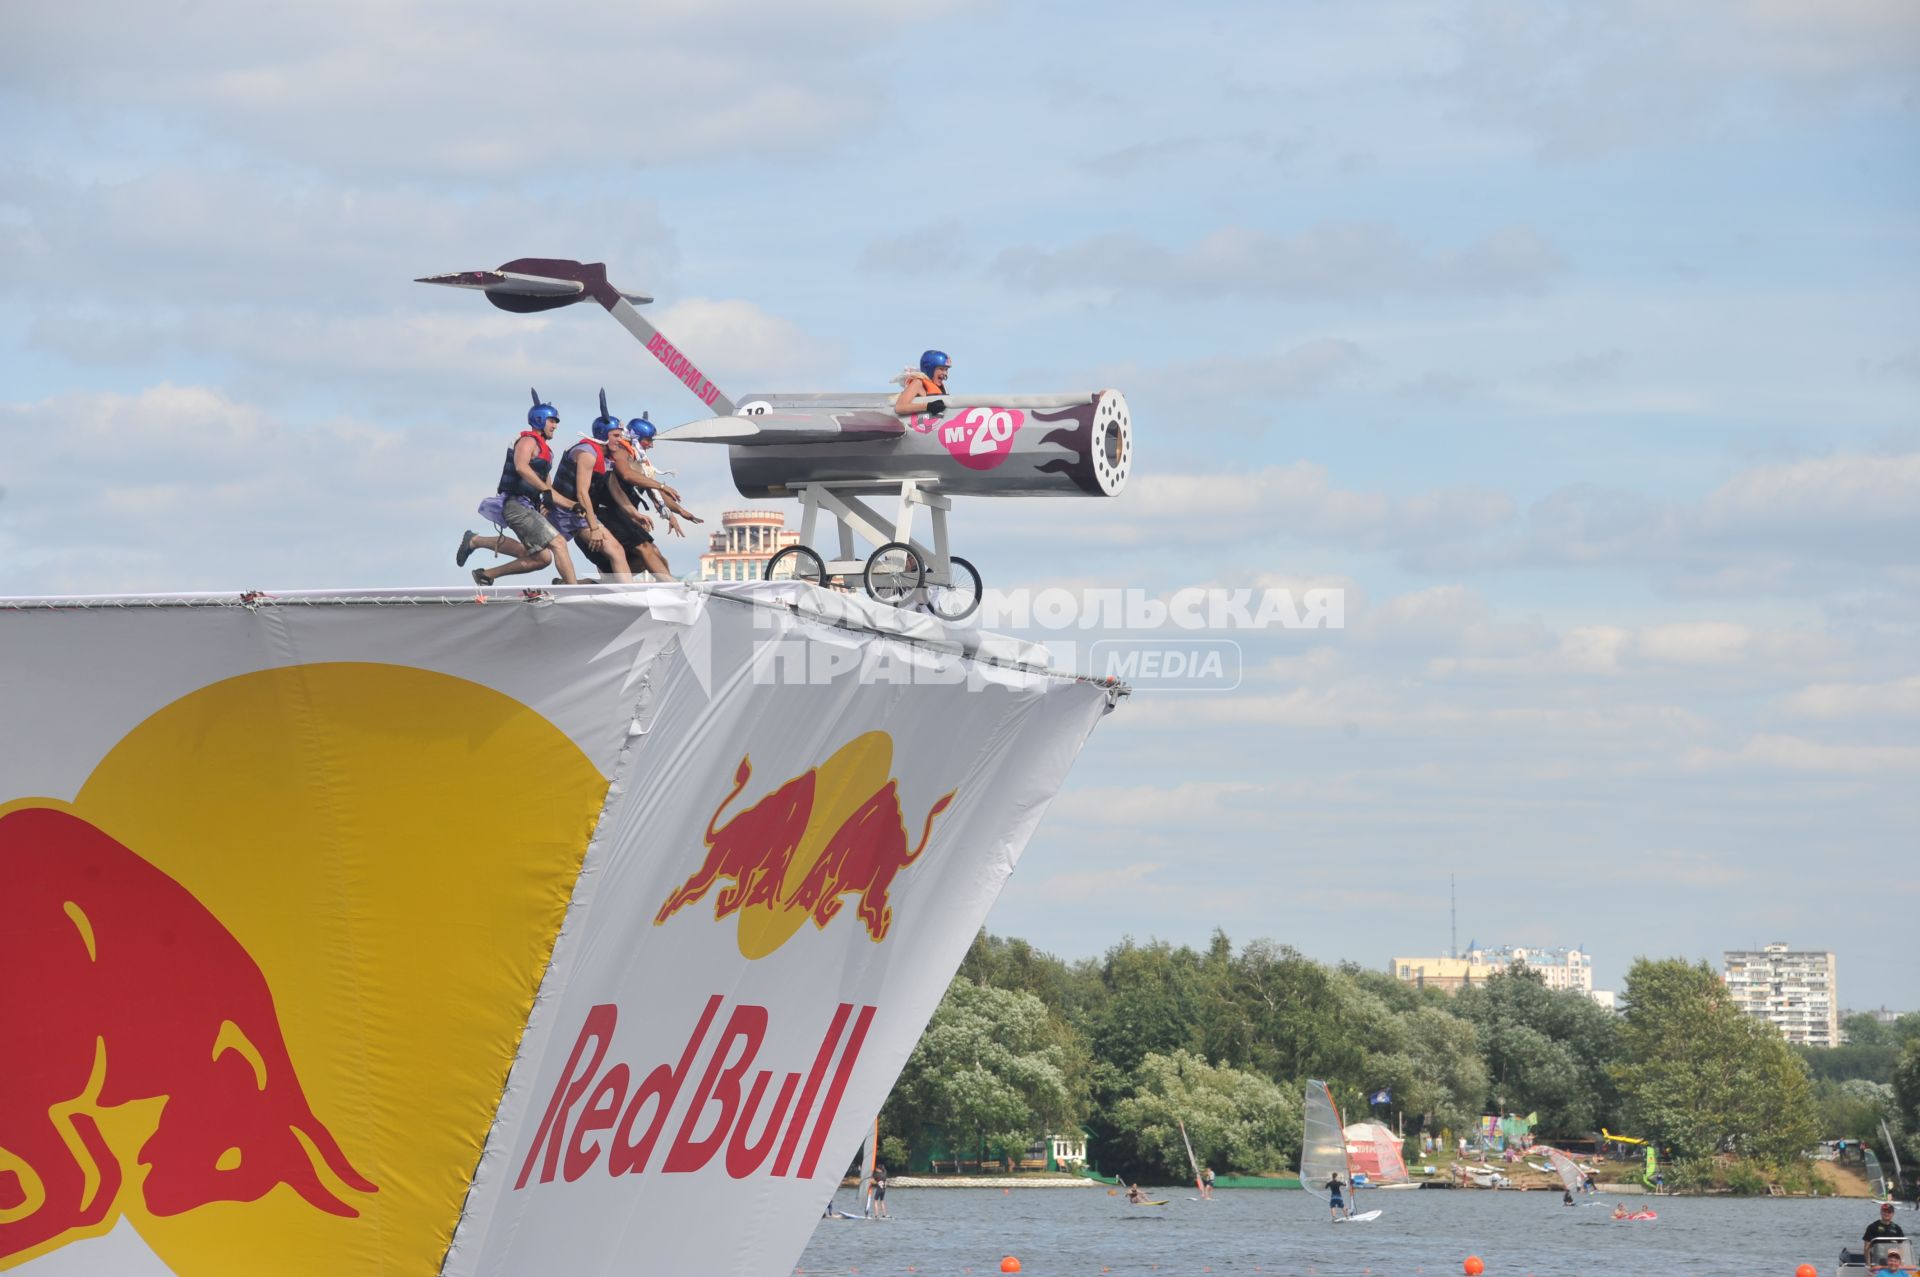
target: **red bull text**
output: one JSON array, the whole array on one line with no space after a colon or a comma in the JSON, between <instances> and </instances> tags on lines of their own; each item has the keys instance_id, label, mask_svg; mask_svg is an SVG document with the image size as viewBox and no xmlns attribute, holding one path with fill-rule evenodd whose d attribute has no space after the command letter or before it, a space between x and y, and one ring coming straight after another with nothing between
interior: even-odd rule
<instances>
[{"instance_id":1,"label":"red bull text","mask_svg":"<svg viewBox=\"0 0 1920 1277\"><path fill-rule=\"evenodd\" d=\"M813 1177L834 1118L877 1008L839 1003L807 1071L782 1074L777 1092L769 1099L774 1070L752 1070L771 1020L768 1008L750 1004L735 1005L713 1042L673 1137L656 1170L667 1175L699 1172L719 1156L729 1177L742 1180L766 1167L772 1177ZM514 1186L519 1191L532 1182L575 1181L598 1166L610 1177L644 1173L653 1168L657 1147L723 1004L717 993L708 999L677 1061L657 1063L648 1071L621 1061L603 1069L617 1023L618 1007L604 1003L590 1009L543 1115Z\"/></svg>"},{"instance_id":2,"label":"red bull text","mask_svg":"<svg viewBox=\"0 0 1920 1277\"><path fill-rule=\"evenodd\" d=\"M360 1213L342 1192L374 1193L378 1187L356 1169L303 1094L265 975L240 941L184 886L85 820L52 807L22 807L0 816L0 967L10 983L0 1014L0 1262L65 1237L104 1232L117 1216L123 1192L137 1192L152 1215L175 1216L213 1202L254 1202L284 1183L317 1210L352 1218ZM132 1155L107 1143L98 1117L104 1110L159 1099L156 1125Z\"/></svg>"}]
</instances>

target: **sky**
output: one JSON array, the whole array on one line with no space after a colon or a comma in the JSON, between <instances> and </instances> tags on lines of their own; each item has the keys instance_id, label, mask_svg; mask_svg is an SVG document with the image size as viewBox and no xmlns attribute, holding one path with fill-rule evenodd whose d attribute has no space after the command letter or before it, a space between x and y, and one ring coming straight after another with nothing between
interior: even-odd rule
<instances>
[{"instance_id":1,"label":"sky","mask_svg":"<svg viewBox=\"0 0 1920 1277\"><path fill-rule=\"evenodd\" d=\"M537 386L573 437L604 385L617 413L691 421L702 406L594 307L517 317L413 278L537 255L606 262L615 283L657 297L648 315L727 391L883 389L926 346L948 350L965 393L1122 389L1133 413L1133 480L1115 500L960 502L954 541L995 591L1339 590L1341 628L1235 630L1232 691L1145 686L1100 727L988 923L1066 957L1094 956L1121 938L1280 940L1326 962L1447 951L1449 877L1458 881L1458 943L1583 946L1611 988L1636 956L1706 958L1776 940L1836 952L1843 1005L1920 1009L1910 958L1920 885L1920 12L1909 0L1014 5L993 0L724 0L528 5L393 0L265 6L233 0L13 0L0 23L0 595L460 584L451 554ZM697 512L742 508L717 448L658 453ZM1036 634L1085 669L1090 633ZM695 568L696 542L671 543L675 570Z\"/></svg>"}]
</instances>

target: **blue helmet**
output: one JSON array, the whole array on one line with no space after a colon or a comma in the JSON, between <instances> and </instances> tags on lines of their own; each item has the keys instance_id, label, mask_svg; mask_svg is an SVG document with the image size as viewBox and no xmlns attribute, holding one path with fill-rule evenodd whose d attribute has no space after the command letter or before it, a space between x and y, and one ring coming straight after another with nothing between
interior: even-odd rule
<instances>
[{"instance_id":1,"label":"blue helmet","mask_svg":"<svg viewBox=\"0 0 1920 1277\"><path fill-rule=\"evenodd\" d=\"M657 432L656 427L650 420L647 414L643 412L641 416L628 422L626 428L637 442L643 440L656 438Z\"/></svg>"},{"instance_id":2,"label":"blue helmet","mask_svg":"<svg viewBox=\"0 0 1920 1277\"><path fill-rule=\"evenodd\" d=\"M536 389L531 391L533 404L527 415L527 423L530 429L541 429L546 422L558 423L560 419L558 412L552 405L542 402Z\"/></svg>"},{"instance_id":3,"label":"blue helmet","mask_svg":"<svg viewBox=\"0 0 1920 1277\"><path fill-rule=\"evenodd\" d=\"M618 418L611 415L608 406L606 393L603 386L599 392L600 416L593 421L591 428L594 439L604 444L612 431L619 428L621 424Z\"/></svg>"},{"instance_id":4,"label":"blue helmet","mask_svg":"<svg viewBox=\"0 0 1920 1277\"><path fill-rule=\"evenodd\" d=\"M922 355L919 362L919 366L923 375L931 377L935 369L950 366L951 360L945 352L937 350L927 350Z\"/></svg>"}]
</instances>

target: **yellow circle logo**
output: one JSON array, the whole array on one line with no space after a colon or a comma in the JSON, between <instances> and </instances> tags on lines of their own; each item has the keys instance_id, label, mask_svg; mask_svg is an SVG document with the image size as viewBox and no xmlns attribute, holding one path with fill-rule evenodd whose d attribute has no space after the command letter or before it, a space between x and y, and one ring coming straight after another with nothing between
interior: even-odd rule
<instances>
[{"instance_id":1,"label":"yellow circle logo","mask_svg":"<svg viewBox=\"0 0 1920 1277\"><path fill-rule=\"evenodd\" d=\"M71 802L25 797L0 806L0 964L29 974L25 1006L9 1007L0 1113L0 1269L110 1229L124 1216L175 1273L434 1271L444 1254L607 788L605 780L565 735L525 706L474 682L401 666L339 662L261 671L205 687L156 712L111 749Z\"/></svg>"}]
</instances>

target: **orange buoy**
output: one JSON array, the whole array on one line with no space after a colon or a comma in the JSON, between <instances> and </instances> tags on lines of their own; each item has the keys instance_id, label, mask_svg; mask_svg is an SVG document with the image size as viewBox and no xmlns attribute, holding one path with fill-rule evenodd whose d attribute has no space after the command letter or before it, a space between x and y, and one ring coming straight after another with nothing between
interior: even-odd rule
<instances>
[{"instance_id":1,"label":"orange buoy","mask_svg":"<svg viewBox=\"0 0 1920 1277\"><path fill-rule=\"evenodd\" d=\"M1467 1277L1478 1277L1485 1272L1483 1261L1477 1256L1468 1256L1463 1264L1463 1270Z\"/></svg>"},{"instance_id":2,"label":"orange buoy","mask_svg":"<svg viewBox=\"0 0 1920 1277\"><path fill-rule=\"evenodd\" d=\"M1818 1271L1814 1265L1803 1263L1798 1266L1795 1271L1795 1277L1818 1277Z\"/></svg>"},{"instance_id":3,"label":"orange buoy","mask_svg":"<svg viewBox=\"0 0 1920 1277\"><path fill-rule=\"evenodd\" d=\"M1019 1273L1022 1269L1021 1263L1015 1256L1007 1255L1001 1260L1000 1271L1004 1273Z\"/></svg>"}]
</instances>

